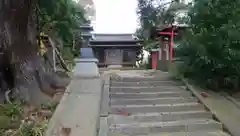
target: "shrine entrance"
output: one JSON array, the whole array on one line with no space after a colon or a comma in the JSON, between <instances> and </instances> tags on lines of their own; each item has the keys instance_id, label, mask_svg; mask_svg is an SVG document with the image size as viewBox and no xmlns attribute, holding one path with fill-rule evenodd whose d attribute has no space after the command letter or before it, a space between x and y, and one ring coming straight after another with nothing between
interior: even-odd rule
<instances>
[{"instance_id":1,"label":"shrine entrance","mask_svg":"<svg viewBox=\"0 0 240 136\"><path fill-rule=\"evenodd\" d=\"M182 37L182 35L187 27L188 26L168 26L161 29L157 29L154 33L154 39L157 39L159 42L158 46L159 48L158 53L155 52L154 54L157 54L158 57L156 63L156 69L164 71L168 71L169 66L170 66L175 59L174 56L174 48L177 48L175 47L174 46L174 41L177 42L181 41ZM155 66L154 67L155 69Z\"/></svg>"},{"instance_id":2,"label":"shrine entrance","mask_svg":"<svg viewBox=\"0 0 240 136\"><path fill-rule=\"evenodd\" d=\"M159 45L160 49L159 52L159 56L157 64L157 69L164 71L168 71L169 65L171 64L173 56L173 41L174 35L178 35L176 34L178 33L174 32L174 27L171 27L170 31L169 29L163 29L162 31L158 32L158 39L160 44Z\"/></svg>"},{"instance_id":3,"label":"shrine entrance","mask_svg":"<svg viewBox=\"0 0 240 136\"><path fill-rule=\"evenodd\" d=\"M137 59L139 54L142 47L139 43L140 43L140 41L136 39L134 39L133 34L95 34L94 39L90 41L90 45L93 49L99 61L98 66L101 67L109 67L113 68L118 67L134 67L136 64Z\"/></svg>"},{"instance_id":4,"label":"shrine entrance","mask_svg":"<svg viewBox=\"0 0 240 136\"><path fill-rule=\"evenodd\" d=\"M112 65L120 65L122 63L123 57L123 53L121 49L108 49L106 50L105 51L105 59L107 64L111 66Z\"/></svg>"}]
</instances>

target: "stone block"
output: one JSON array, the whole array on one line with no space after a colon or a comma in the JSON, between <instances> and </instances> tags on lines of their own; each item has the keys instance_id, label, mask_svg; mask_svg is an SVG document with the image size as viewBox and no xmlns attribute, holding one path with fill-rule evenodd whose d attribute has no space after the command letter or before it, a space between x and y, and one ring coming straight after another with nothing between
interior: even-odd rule
<instances>
[{"instance_id":1,"label":"stone block","mask_svg":"<svg viewBox=\"0 0 240 136\"><path fill-rule=\"evenodd\" d=\"M77 136L81 135L86 136L96 136L99 123L100 104L101 94L101 83L100 79L92 80L91 79L81 80L73 79L68 88L68 93L65 93L54 113L48 125L48 128L45 133L45 136L61 136L63 132L62 131L63 129L67 129L70 131L69 136ZM96 83L93 85L91 84Z\"/></svg>"},{"instance_id":2,"label":"stone block","mask_svg":"<svg viewBox=\"0 0 240 136\"><path fill-rule=\"evenodd\" d=\"M199 101L196 98L192 97L188 97L184 98L180 97L167 97L163 98L152 98L136 99L113 99L110 101L110 105L134 105L132 104L139 105L151 105L164 104L168 104L185 103L193 103Z\"/></svg>"},{"instance_id":3,"label":"stone block","mask_svg":"<svg viewBox=\"0 0 240 136\"><path fill-rule=\"evenodd\" d=\"M167 113L163 112L157 113L137 114L134 114L130 116L112 115L109 116L108 120L109 124L122 124L133 123L140 122L138 123L145 122L165 122L182 120L193 119L212 119L212 116L210 112L204 111L199 111L187 112L183 111L185 112L171 112Z\"/></svg>"},{"instance_id":4,"label":"stone block","mask_svg":"<svg viewBox=\"0 0 240 136\"><path fill-rule=\"evenodd\" d=\"M202 120L204 121L196 121L194 125L192 124L187 124L187 127L186 132L203 131L201 130L207 131L222 130L223 128L221 123L213 120L204 120L206 121Z\"/></svg>"},{"instance_id":5,"label":"stone block","mask_svg":"<svg viewBox=\"0 0 240 136\"><path fill-rule=\"evenodd\" d=\"M218 131L222 130L220 123L212 120L202 119L193 119L191 120L184 120L176 121L162 122L152 123L154 122L139 123L119 124L109 125L114 128L116 129L114 130L119 130L126 133L134 135L135 134L139 135L141 134L158 133L162 132L161 133L169 132L167 133L182 132L199 132L203 131L207 132L207 131L211 132L214 131Z\"/></svg>"},{"instance_id":6,"label":"stone block","mask_svg":"<svg viewBox=\"0 0 240 136\"><path fill-rule=\"evenodd\" d=\"M76 66L74 70L74 75L76 76L89 77L93 77L100 76L99 71L97 64L98 60L97 62L97 59L96 59L82 58L84 59L80 59L76 60Z\"/></svg>"},{"instance_id":7,"label":"stone block","mask_svg":"<svg viewBox=\"0 0 240 136\"><path fill-rule=\"evenodd\" d=\"M137 93L112 93L110 94L110 98L115 99L136 99L157 98L175 97L190 97L192 94L190 92L184 91L186 92L154 92L156 93L151 92Z\"/></svg>"},{"instance_id":8,"label":"stone block","mask_svg":"<svg viewBox=\"0 0 240 136\"><path fill-rule=\"evenodd\" d=\"M122 82L116 81L118 82L112 81L111 80L111 85L114 86L170 86L175 85L179 85L181 84L171 81L146 81L130 82Z\"/></svg>"},{"instance_id":9,"label":"stone block","mask_svg":"<svg viewBox=\"0 0 240 136\"><path fill-rule=\"evenodd\" d=\"M111 106L110 112L114 114L118 113L120 109L121 110L124 111L131 113L148 113L165 112L170 112L191 111L204 110L204 106L200 104L193 104L191 105L181 105L177 106L165 105L135 105L119 106Z\"/></svg>"},{"instance_id":10,"label":"stone block","mask_svg":"<svg viewBox=\"0 0 240 136\"><path fill-rule=\"evenodd\" d=\"M101 105L100 116L103 117L108 116L109 110L109 102L110 104L109 95L109 85L104 85L102 94Z\"/></svg>"},{"instance_id":11,"label":"stone block","mask_svg":"<svg viewBox=\"0 0 240 136\"><path fill-rule=\"evenodd\" d=\"M100 128L97 136L108 136L108 122L107 117L100 117Z\"/></svg>"},{"instance_id":12,"label":"stone block","mask_svg":"<svg viewBox=\"0 0 240 136\"><path fill-rule=\"evenodd\" d=\"M185 91L184 88L183 88L180 86L111 86L110 91L113 92L154 92L169 91Z\"/></svg>"}]
</instances>

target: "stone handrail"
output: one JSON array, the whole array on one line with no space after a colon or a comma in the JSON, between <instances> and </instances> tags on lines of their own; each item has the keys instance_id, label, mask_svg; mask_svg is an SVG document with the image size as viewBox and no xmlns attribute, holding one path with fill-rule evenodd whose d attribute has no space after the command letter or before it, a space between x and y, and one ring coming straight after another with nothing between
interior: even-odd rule
<instances>
[{"instance_id":1,"label":"stone handrail","mask_svg":"<svg viewBox=\"0 0 240 136\"><path fill-rule=\"evenodd\" d=\"M69 85L64 95L55 111L55 112L48 125L48 129L46 131L44 136L97 136L99 127L100 107L101 100L102 94L102 81L100 77L91 77L93 78L79 77L75 76Z\"/></svg>"}]
</instances>

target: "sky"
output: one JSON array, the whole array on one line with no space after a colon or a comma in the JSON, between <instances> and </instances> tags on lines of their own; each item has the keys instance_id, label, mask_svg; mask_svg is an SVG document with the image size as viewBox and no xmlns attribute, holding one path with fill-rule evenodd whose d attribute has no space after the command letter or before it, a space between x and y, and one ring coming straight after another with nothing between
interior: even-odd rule
<instances>
[{"instance_id":1,"label":"sky","mask_svg":"<svg viewBox=\"0 0 240 136\"><path fill-rule=\"evenodd\" d=\"M137 25L137 17L136 12L137 4L137 0L94 0L96 8L96 21L94 27L96 33L134 33L136 29Z\"/></svg>"}]
</instances>

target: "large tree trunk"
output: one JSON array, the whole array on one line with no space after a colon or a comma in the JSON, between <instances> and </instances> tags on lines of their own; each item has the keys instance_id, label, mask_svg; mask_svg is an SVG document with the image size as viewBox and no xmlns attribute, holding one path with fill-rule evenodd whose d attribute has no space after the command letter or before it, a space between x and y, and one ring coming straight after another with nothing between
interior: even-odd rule
<instances>
[{"instance_id":1,"label":"large tree trunk","mask_svg":"<svg viewBox=\"0 0 240 136\"><path fill-rule=\"evenodd\" d=\"M39 89L39 84L36 79L36 70L40 75L44 75L44 67L41 59L38 55L38 46L36 38L38 31L37 33L36 19L37 15L35 11L37 4L37 0L1 0L0 3L0 44L6 52L11 52L8 54L11 59L11 62L14 66L15 79L14 77L15 84L14 84L18 91L15 90L15 95L17 92L17 96L21 96L23 99L32 103L41 104L50 100L48 96L44 94L40 88ZM40 80L45 81L44 76L42 76Z\"/></svg>"}]
</instances>

